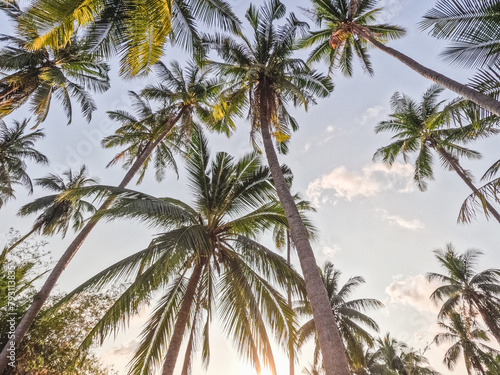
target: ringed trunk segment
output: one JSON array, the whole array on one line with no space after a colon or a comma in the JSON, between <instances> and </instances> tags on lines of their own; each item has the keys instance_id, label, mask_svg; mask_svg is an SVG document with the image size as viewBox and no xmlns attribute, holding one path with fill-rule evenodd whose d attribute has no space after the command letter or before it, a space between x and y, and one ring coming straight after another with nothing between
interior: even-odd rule
<instances>
[{"instance_id":1,"label":"ringed trunk segment","mask_svg":"<svg viewBox=\"0 0 500 375\"><path fill-rule=\"evenodd\" d=\"M344 346L330 306L326 290L320 276L312 248L309 242L306 230L292 196L288 188L279 163L270 134L269 123L266 117L267 108L264 102L260 101L261 105L260 120L261 131L266 155L273 180L281 203L283 207L289 224L292 237L300 262L314 318L318 333L319 344L321 348L326 375L351 375L349 368Z\"/></svg>"},{"instance_id":2,"label":"ringed trunk segment","mask_svg":"<svg viewBox=\"0 0 500 375\"><path fill-rule=\"evenodd\" d=\"M196 291L199 283L204 266L204 262L199 262L195 267L191 275L182 301L168 348L163 367L162 375L173 375L177 358L179 353L182 341L189 317L192 304L195 298Z\"/></svg>"},{"instance_id":3,"label":"ringed trunk segment","mask_svg":"<svg viewBox=\"0 0 500 375\"><path fill-rule=\"evenodd\" d=\"M372 34L367 28L358 26L355 30L355 33L369 42L374 46L379 49L400 61L424 77L432 81L441 85L496 115L500 117L500 102L484 94L446 76L422 65L416 61L402 53L392 48L385 45L374 38Z\"/></svg>"},{"instance_id":4,"label":"ringed trunk segment","mask_svg":"<svg viewBox=\"0 0 500 375\"><path fill-rule=\"evenodd\" d=\"M439 153L448 163L459 176L476 195L481 198L490 214L500 223L500 215L494 207L489 203L481 192L474 186L470 180L465 174L462 169L449 153L441 147L434 147Z\"/></svg>"},{"instance_id":5,"label":"ringed trunk segment","mask_svg":"<svg viewBox=\"0 0 500 375\"><path fill-rule=\"evenodd\" d=\"M9 340L0 354L0 374L4 374L9 362L9 352L8 348L12 345L16 348L18 348L28 330L36 318L42 307L50 295L62 273L97 223L98 219L89 221L70 244L53 269L39 292L36 294L32 303L19 323L13 335L13 339ZM143 163L170 132L173 127L183 114L184 109L182 109L174 116L170 117L165 125L165 130L154 142L150 143L128 171L121 182L118 187L125 188L139 170ZM97 212L101 212L109 208L115 198L109 196L99 208Z\"/></svg>"}]
</instances>

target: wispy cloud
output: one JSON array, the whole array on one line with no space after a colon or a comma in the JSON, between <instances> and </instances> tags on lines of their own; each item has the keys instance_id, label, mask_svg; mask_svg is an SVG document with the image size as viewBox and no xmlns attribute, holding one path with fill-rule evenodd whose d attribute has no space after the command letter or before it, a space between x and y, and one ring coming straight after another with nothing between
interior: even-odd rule
<instances>
[{"instance_id":1,"label":"wispy cloud","mask_svg":"<svg viewBox=\"0 0 500 375\"><path fill-rule=\"evenodd\" d=\"M381 218L385 220L392 225L396 225L405 229L416 231L424 229L425 225L421 221L417 219L406 219L402 217L397 215L391 214L384 210L377 210Z\"/></svg>"},{"instance_id":2,"label":"wispy cloud","mask_svg":"<svg viewBox=\"0 0 500 375\"><path fill-rule=\"evenodd\" d=\"M124 343L121 345L117 347L115 347L105 353L105 356L126 356L130 357L135 351L139 344L139 342L135 339Z\"/></svg>"},{"instance_id":3,"label":"wispy cloud","mask_svg":"<svg viewBox=\"0 0 500 375\"><path fill-rule=\"evenodd\" d=\"M377 19L378 22L388 22L397 17L406 6L414 0L380 0L378 4L377 3L377 8L383 7L383 9L380 13L379 17Z\"/></svg>"},{"instance_id":4,"label":"wispy cloud","mask_svg":"<svg viewBox=\"0 0 500 375\"><path fill-rule=\"evenodd\" d=\"M390 303L396 305L404 305L413 307L422 312L428 312L435 314L439 311L439 307L434 302L430 300L430 296L435 289L440 285L434 282L429 282L424 275L418 274L420 275L411 276L404 278L401 276L396 276L394 281L384 290L389 296Z\"/></svg>"},{"instance_id":5,"label":"wispy cloud","mask_svg":"<svg viewBox=\"0 0 500 375\"><path fill-rule=\"evenodd\" d=\"M324 255L330 258L332 258L341 251L341 247L336 244L333 244L329 246L323 246L321 250Z\"/></svg>"},{"instance_id":6,"label":"wispy cloud","mask_svg":"<svg viewBox=\"0 0 500 375\"><path fill-rule=\"evenodd\" d=\"M367 109L365 111L362 116L360 121L362 125L366 125L376 120L382 112L384 108L383 106L375 106Z\"/></svg>"},{"instance_id":7,"label":"wispy cloud","mask_svg":"<svg viewBox=\"0 0 500 375\"><path fill-rule=\"evenodd\" d=\"M349 171L344 165L336 168L327 174L321 176L310 183L307 189L307 195L315 205L319 206L320 204L325 202L328 198L324 196L325 191L332 190L335 192L335 196L344 198L349 201L358 196L362 196L366 197L373 196L385 190L395 190L398 192L409 192L413 190L412 179L412 168L410 165L402 164L395 162L391 168L381 163L370 164L364 167L359 171Z\"/></svg>"}]
</instances>

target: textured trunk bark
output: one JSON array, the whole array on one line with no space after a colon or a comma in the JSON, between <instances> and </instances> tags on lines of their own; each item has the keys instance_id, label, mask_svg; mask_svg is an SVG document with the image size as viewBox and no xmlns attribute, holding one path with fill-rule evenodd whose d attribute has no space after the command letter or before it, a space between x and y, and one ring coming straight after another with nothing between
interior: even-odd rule
<instances>
[{"instance_id":1,"label":"textured trunk bark","mask_svg":"<svg viewBox=\"0 0 500 375\"><path fill-rule=\"evenodd\" d=\"M291 334L293 329L292 324L289 324L288 331L289 329L289 341L288 345L289 355L289 375L295 375L294 364L295 366L294 347L294 338ZM286 231L287 249L287 264L291 267L291 239L289 230ZM291 291L291 287L289 284L287 287L287 302L290 309L292 309Z\"/></svg>"},{"instance_id":2,"label":"textured trunk bark","mask_svg":"<svg viewBox=\"0 0 500 375\"><path fill-rule=\"evenodd\" d=\"M12 345L17 348L23 339L26 333L40 311L43 305L46 301L62 273L99 220L90 220L84 227L68 247L53 269L39 292L34 298L33 302L28 309L20 322L16 328L13 337L3 349L0 355L0 373L3 374L9 362L7 348ZM183 109L177 114L169 118L164 131L156 140L148 145L139 157L128 171L118 187L125 188L139 170L143 163L170 132L173 127L183 114ZM109 197L99 208L98 213L110 207L114 199Z\"/></svg>"},{"instance_id":3,"label":"textured trunk bark","mask_svg":"<svg viewBox=\"0 0 500 375\"><path fill-rule=\"evenodd\" d=\"M181 375L189 375L191 367L192 360L192 356L194 345L195 335L197 327L197 319L201 306L201 302L202 288L199 288L198 290L196 310L195 311L190 334L185 354L184 359L183 367L182 368Z\"/></svg>"},{"instance_id":4,"label":"textured trunk bark","mask_svg":"<svg viewBox=\"0 0 500 375\"><path fill-rule=\"evenodd\" d=\"M422 65L404 54L377 41L367 30L357 30L357 34L359 35L368 41L374 46L400 61L422 76L431 80L443 86L465 98L473 102L479 106L499 116L500 116L500 102L486 95L448 77Z\"/></svg>"},{"instance_id":5,"label":"textured trunk bark","mask_svg":"<svg viewBox=\"0 0 500 375\"><path fill-rule=\"evenodd\" d=\"M467 185L476 195L482 195L475 186L474 186L470 180L463 171L461 167L451 156L447 151L440 147L436 147L436 149L440 154L450 165L454 170ZM484 200L485 204L488 210L495 219L500 223L500 215L490 203L485 199Z\"/></svg>"},{"instance_id":6,"label":"textured trunk bark","mask_svg":"<svg viewBox=\"0 0 500 375\"><path fill-rule=\"evenodd\" d=\"M204 266L203 262L196 265L190 278L183 298L175 324L163 367L162 375L172 375L174 371L176 362L186 327L192 305L194 300L197 287L201 277L201 274Z\"/></svg>"},{"instance_id":7,"label":"textured trunk bark","mask_svg":"<svg viewBox=\"0 0 500 375\"><path fill-rule=\"evenodd\" d=\"M293 198L289 190L281 169L274 147L269 128L270 122L267 117L266 96L261 94L260 101L260 125L266 155L273 180L281 203L283 207L289 224L292 237L300 262L313 314L318 333L326 375L350 375L347 359L343 343L330 306L326 290L320 276L312 248L308 239L307 231L301 219Z\"/></svg>"},{"instance_id":8,"label":"textured trunk bark","mask_svg":"<svg viewBox=\"0 0 500 375\"><path fill-rule=\"evenodd\" d=\"M39 229L41 225L36 225L32 230L22 237L6 250L4 251L7 253L9 253L16 247L30 236Z\"/></svg>"}]
</instances>

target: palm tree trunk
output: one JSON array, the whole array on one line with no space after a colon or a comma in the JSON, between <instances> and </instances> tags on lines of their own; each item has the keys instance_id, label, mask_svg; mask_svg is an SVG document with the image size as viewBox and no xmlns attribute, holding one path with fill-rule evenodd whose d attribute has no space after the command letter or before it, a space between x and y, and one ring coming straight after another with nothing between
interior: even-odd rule
<instances>
[{"instance_id":1,"label":"palm tree trunk","mask_svg":"<svg viewBox=\"0 0 500 375\"><path fill-rule=\"evenodd\" d=\"M266 155L273 180L281 203L283 207L289 224L292 237L299 259L304 278L309 299L318 333L326 375L350 375L345 349L332 312L325 287L321 279L312 248L309 242L307 231L300 217L299 211L289 190L278 160L270 134L268 112L265 93L261 93L260 102L260 126Z\"/></svg>"},{"instance_id":2,"label":"palm tree trunk","mask_svg":"<svg viewBox=\"0 0 500 375\"><path fill-rule=\"evenodd\" d=\"M483 196L479 191L472 183L463 171L461 167L449 153L441 147L435 147L440 154L448 163L473 192L479 197ZM500 215L490 203L484 198L484 203L486 207L493 217L500 223Z\"/></svg>"},{"instance_id":3,"label":"palm tree trunk","mask_svg":"<svg viewBox=\"0 0 500 375\"><path fill-rule=\"evenodd\" d=\"M25 235L22 237L7 249L6 248L5 253L9 253L16 247L30 236L35 232L41 227L40 223L39 225L34 226L31 231L30 231Z\"/></svg>"},{"instance_id":4,"label":"palm tree trunk","mask_svg":"<svg viewBox=\"0 0 500 375\"><path fill-rule=\"evenodd\" d=\"M200 262L196 265L190 278L179 310L170 341L162 371L162 375L173 375L177 358L180 350L180 348L190 313L191 307L195 298L196 289L200 280L204 264Z\"/></svg>"},{"instance_id":5,"label":"palm tree trunk","mask_svg":"<svg viewBox=\"0 0 500 375\"><path fill-rule=\"evenodd\" d=\"M9 361L8 347L13 346L17 348L23 339L30 326L34 321L56 284L62 273L90 233L97 223L99 219L95 219L89 221L70 244L53 269L39 292L35 296L33 302L27 310L25 314L16 328L12 338L5 346L0 354L0 374L4 373ZM183 114L183 109L178 114L170 116L167 121L164 132L153 142L147 146L128 171L121 182L118 186L120 188L125 188L139 170L146 159L151 155L154 150L164 139L170 132L173 127ZM105 210L111 205L115 198L109 196L99 208L98 212Z\"/></svg>"},{"instance_id":6,"label":"palm tree trunk","mask_svg":"<svg viewBox=\"0 0 500 375\"><path fill-rule=\"evenodd\" d=\"M289 357L289 375L295 375L294 367L295 363L294 352L294 337L295 333L293 331L293 327L291 323L289 323L288 331L289 333L289 341L288 345ZM287 249L287 262L288 266L291 266L291 239L289 230L286 231ZM291 292L291 286L287 284L287 302L290 309L292 309ZM293 336L292 333L293 332Z\"/></svg>"},{"instance_id":7,"label":"palm tree trunk","mask_svg":"<svg viewBox=\"0 0 500 375\"><path fill-rule=\"evenodd\" d=\"M448 77L422 65L404 54L379 42L372 36L370 32L359 28L356 33L368 41L374 46L400 61L421 75L443 86L465 98L473 102L479 106L499 116L500 116L500 102L486 95Z\"/></svg>"},{"instance_id":8,"label":"palm tree trunk","mask_svg":"<svg viewBox=\"0 0 500 375\"><path fill-rule=\"evenodd\" d=\"M186 350L184 358L183 369L182 367L181 375L189 375L192 361L192 355L194 347L195 333L196 333L197 325L198 314L201 307L201 302L202 288L199 288L197 298L197 303L192 324L191 326L191 330Z\"/></svg>"},{"instance_id":9,"label":"palm tree trunk","mask_svg":"<svg viewBox=\"0 0 500 375\"><path fill-rule=\"evenodd\" d=\"M192 360L191 360L193 349L194 341L194 337L196 326L196 321L194 321L192 325L190 334L185 354L184 359L183 367L182 368L181 375L188 375Z\"/></svg>"}]
</instances>

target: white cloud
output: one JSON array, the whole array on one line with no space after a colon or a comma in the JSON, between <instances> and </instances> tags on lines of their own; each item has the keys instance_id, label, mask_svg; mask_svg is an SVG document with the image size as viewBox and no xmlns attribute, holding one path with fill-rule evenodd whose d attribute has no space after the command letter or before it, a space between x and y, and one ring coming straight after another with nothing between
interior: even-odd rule
<instances>
[{"instance_id":1,"label":"white cloud","mask_svg":"<svg viewBox=\"0 0 500 375\"><path fill-rule=\"evenodd\" d=\"M408 220L397 215L390 214L384 210L376 210L380 215L382 219L386 220L390 224L399 226L403 228L415 231L419 230L424 229L425 225L421 221L417 219L412 219Z\"/></svg>"},{"instance_id":2,"label":"white cloud","mask_svg":"<svg viewBox=\"0 0 500 375\"><path fill-rule=\"evenodd\" d=\"M329 125L326 129L325 133L322 136L322 138L319 144L324 144L328 142L332 139L338 136L338 132L336 128L334 126L330 125Z\"/></svg>"},{"instance_id":3,"label":"white cloud","mask_svg":"<svg viewBox=\"0 0 500 375\"><path fill-rule=\"evenodd\" d=\"M413 0L380 0L376 7L378 8L382 7L384 9L379 13L379 17L377 17L377 21L383 23L388 22L400 14L400 12Z\"/></svg>"},{"instance_id":4,"label":"white cloud","mask_svg":"<svg viewBox=\"0 0 500 375\"><path fill-rule=\"evenodd\" d=\"M402 276L396 276L396 280L387 287L386 287L385 291L389 296L391 305L404 305L413 307L422 312L428 312L435 314L439 311L439 307L434 302L430 300L430 296L435 289L440 285L434 282L432 283L427 280L424 275L415 275L403 279Z\"/></svg>"},{"instance_id":5,"label":"white cloud","mask_svg":"<svg viewBox=\"0 0 500 375\"><path fill-rule=\"evenodd\" d=\"M362 125L365 125L371 122L378 117L384 108L383 106L374 106L376 107L372 107L368 108L362 116L360 121Z\"/></svg>"},{"instance_id":6,"label":"white cloud","mask_svg":"<svg viewBox=\"0 0 500 375\"><path fill-rule=\"evenodd\" d=\"M376 195L382 191L396 189L397 192L410 192L413 188L411 178L413 172L410 165L401 164L396 162L391 168L381 163L368 164L359 171L350 171L344 166L337 167L329 173L318 178L309 184L306 193L313 203L318 206L328 199L323 195L326 190L335 190L335 196L344 198L350 201L357 196L363 196L367 197Z\"/></svg>"},{"instance_id":7,"label":"white cloud","mask_svg":"<svg viewBox=\"0 0 500 375\"><path fill-rule=\"evenodd\" d=\"M135 351L139 343L136 339L123 343L121 346L115 347L105 353L105 356L126 356L130 357Z\"/></svg>"},{"instance_id":8,"label":"white cloud","mask_svg":"<svg viewBox=\"0 0 500 375\"><path fill-rule=\"evenodd\" d=\"M419 230L424 228L424 224L417 219L408 220L400 217L396 215L389 215L385 217L390 224L394 224L404 228L407 229L412 230L414 231Z\"/></svg>"},{"instance_id":9,"label":"white cloud","mask_svg":"<svg viewBox=\"0 0 500 375\"><path fill-rule=\"evenodd\" d=\"M338 245L334 244L330 246L326 246L322 247L322 251L325 256L332 258L341 251L341 249Z\"/></svg>"}]
</instances>

